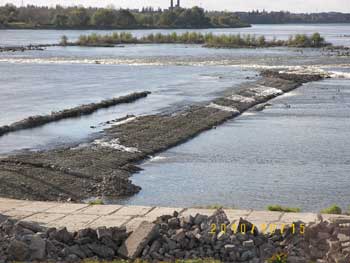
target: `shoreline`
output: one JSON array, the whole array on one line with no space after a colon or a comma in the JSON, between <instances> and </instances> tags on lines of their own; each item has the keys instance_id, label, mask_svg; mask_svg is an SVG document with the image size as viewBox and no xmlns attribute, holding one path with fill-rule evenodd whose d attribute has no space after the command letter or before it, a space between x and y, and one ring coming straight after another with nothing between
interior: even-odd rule
<instances>
[{"instance_id":1,"label":"shoreline","mask_svg":"<svg viewBox=\"0 0 350 263\"><path fill-rule=\"evenodd\" d=\"M254 26L279 25L283 25L281 26L288 25L345 25L343 26L349 25L350 22L315 22L297 22L275 23L255 23L243 25L238 25L234 27L230 26L225 26L227 27L222 26L202 27L186 27L188 28L180 27L127 27L123 28L115 27L84 27L62 28L52 27L48 26L34 27L0 27L0 31L3 30L53 30L66 31L73 30L71 31L90 30L102 31L111 30L188 30L219 29L227 29L246 28L250 28Z\"/></svg>"},{"instance_id":2,"label":"shoreline","mask_svg":"<svg viewBox=\"0 0 350 263\"><path fill-rule=\"evenodd\" d=\"M350 217L331 214L299 213L285 213L250 210L226 209L208 209L157 207L144 207L111 205L93 206L85 204L66 204L50 202L32 202L0 198L0 231L4 239L1 259L7 262L12 260L37 262L42 261L78 262L91 259L100 260L127 259L122 262L133 262L136 258L145 262L173 262L177 260L183 262L248 262L246 258L253 262L262 262L273 257L278 252L284 251L287 262L307 262L319 259L323 262L336 262L332 258L349 258L348 242Z\"/></svg>"},{"instance_id":3,"label":"shoreline","mask_svg":"<svg viewBox=\"0 0 350 263\"><path fill-rule=\"evenodd\" d=\"M20 199L55 201L80 201L91 197L104 196L119 198L134 195L142 189L138 186L133 185L129 179L131 175L141 169L135 166L150 156L185 142L205 131L213 128L257 105L297 88L306 82L322 80L325 76L317 75L301 75L264 71L261 78L255 82L245 84L236 92L224 97L218 98L205 105L192 106L173 115L149 115L138 117L130 117L105 130L104 136L88 144L74 148L68 148L11 156L0 160L0 188L1 196Z\"/></svg>"},{"instance_id":4,"label":"shoreline","mask_svg":"<svg viewBox=\"0 0 350 263\"><path fill-rule=\"evenodd\" d=\"M193 30L214 29L227 29L234 28L232 29L239 28L249 28L253 26L250 24L246 24L244 25L237 25L236 27L228 26L227 27L219 26L218 27L214 26L208 27L209 26L199 27L127 27L123 28L115 27L84 27L66 28L44 27L46 26L40 27L24 27L26 28L20 27L0 27L0 31L3 30L58 30L65 31L72 30L76 31L83 30L95 30L99 31L99 30L103 31L110 30ZM348 23L343 23L346 24Z\"/></svg>"}]
</instances>

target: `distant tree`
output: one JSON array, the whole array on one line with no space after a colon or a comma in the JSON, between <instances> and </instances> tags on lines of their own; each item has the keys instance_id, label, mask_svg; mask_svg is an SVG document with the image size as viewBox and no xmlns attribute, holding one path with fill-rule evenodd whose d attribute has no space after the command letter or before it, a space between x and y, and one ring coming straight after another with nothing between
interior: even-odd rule
<instances>
[{"instance_id":1,"label":"distant tree","mask_svg":"<svg viewBox=\"0 0 350 263\"><path fill-rule=\"evenodd\" d=\"M266 40L264 36L262 36L258 37L258 38L257 42L258 40L258 45L261 46L265 46L266 42Z\"/></svg>"},{"instance_id":2,"label":"distant tree","mask_svg":"<svg viewBox=\"0 0 350 263\"><path fill-rule=\"evenodd\" d=\"M5 15L1 14L0 15L0 27L5 25L7 22L7 17Z\"/></svg>"},{"instance_id":3,"label":"distant tree","mask_svg":"<svg viewBox=\"0 0 350 263\"><path fill-rule=\"evenodd\" d=\"M308 41L309 41L309 40L305 34L297 34L296 36L295 34L294 40L294 44L297 46L306 46Z\"/></svg>"},{"instance_id":4,"label":"distant tree","mask_svg":"<svg viewBox=\"0 0 350 263\"><path fill-rule=\"evenodd\" d=\"M109 9L99 9L93 14L92 21L93 25L95 25L99 27L111 27L114 25L115 21L115 10Z\"/></svg>"},{"instance_id":5,"label":"distant tree","mask_svg":"<svg viewBox=\"0 0 350 263\"><path fill-rule=\"evenodd\" d=\"M175 13L171 11L166 11L162 13L159 20L159 25L162 26L169 27L173 25L176 21L177 17Z\"/></svg>"},{"instance_id":6,"label":"distant tree","mask_svg":"<svg viewBox=\"0 0 350 263\"><path fill-rule=\"evenodd\" d=\"M239 23L239 19L236 15L228 13L226 13L221 16L218 17L218 25L225 26L231 26L236 24Z\"/></svg>"},{"instance_id":7,"label":"distant tree","mask_svg":"<svg viewBox=\"0 0 350 263\"><path fill-rule=\"evenodd\" d=\"M68 21L69 19L67 15L65 15L57 14L54 19L53 22L54 26L58 27L59 28L64 28L68 26Z\"/></svg>"},{"instance_id":8,"label":"distant tree","mask_svg":"<svg viewBox=\"0 0 350 263\"><path fill-rule=\"evenodd\" d=\"M73 27L83 27L88 25L90 20L90 17L85 8L76 8L78 9L73 9L69 14L69 25Z\"/></svg>"},{"instance_id":9,"label":"distant tree","mask_svg":"<svg viewBox=\"0 0 350 263\"><path fill-rule=\"evenodd\" d=\"M134 16L130 11L121 9L117 13L116 11L114 22L116 25L122 27L122 28L133 27L137 24L137 22Z\"/></svg>"},{"instance_id":10,"label":"distant tree","mask_svg":"<svg viewBox=\"0 0 350 263\"><path fill-rule=\"evenodd\" d=\"M142 28L153 27L175 27L192 28L215 27L234 27L244 25L235 13L225 12L205 12L202 8L196 7L188 9L177 7L171 10L154 9L150 7L142 8L142 11L134 10L117 10L112 6L105 8L64 7L59 5L52 7L40 7L32 5L17 8L16 6L9 4L0 7L0 26L5 29L9 23L17 22L21 24L25 24L28 28L52 27L57 28L82 28L86 27L107 28L134 28L138 26ZM273 15L269 13L264 14L264 18ZM17 25L11 24L12 27ZM259 13L258 18L261 19Z\"/></svg>"},{"instance_id":11,"label":"distant tree","mask_svg":"<svg viewBox=\"0 0 350 263\"><path fill-rule=\"evenodd\" d=\"M12 4L7 4L3 7L1 7L0 12L0 17L3 17L0 19L4 22L8 22L9 23L17 21L19 12L16 6Z\"/></svg>"},{"instance_id":12,"label":"distant tree","mask_svg":"<svg viewBox=\"0 0 350 263\"><path fill-rule=\"evenodd\" d=\"M203 9L198 7L194 7L190 9L184 9L178 17L176 22L177 26L190 27L205 27L210 25L210 18L206 17Z\"/></svg>"},{"instance_id":13,"label":"distant tree","mask_svg":"<svg viewBox=\"0 0 350 263\"><path fill-rule=\"evenodd\" d=\"M311 37L312 44L317 47L323 45L325 40L323 39L325 38L321 37L321 35L317 32L318 33L314 33Z\"/></svg>"},{"instance_id":14,"label":"distant tree","mask_svg":"<svg viewBox=\"0 0 350 263\"><path fill-rule=\"evenodd\" d=\"M61 38L60 44L63 46L66 46L68 43L68 37L65 35L64 34Z\"/></svg>"}]
</instances>

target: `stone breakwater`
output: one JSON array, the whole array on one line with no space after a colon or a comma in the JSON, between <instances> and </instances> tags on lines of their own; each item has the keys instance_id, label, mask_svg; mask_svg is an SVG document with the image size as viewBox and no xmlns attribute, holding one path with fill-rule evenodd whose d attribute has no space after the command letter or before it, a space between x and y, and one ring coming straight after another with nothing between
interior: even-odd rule
<instances>
[{"instance_id":1,"label":"stone breakwater","mask_svg":"<svg viewBox=\"0 0 350 263\"><path fill-rule=\"evenodd\" d=\"M87 104L64 110L52 113L48 115L44 115L32 116L22 120L9 125L0 126L0 137L8 133L20 130L32 128L40 126L46 124L64 119L80 117L81 116L91 114L100 109L109 107L124 103L130 103L135 101L139 99L147 97L151 93L147 91L142 92L137 92L116 98L109 99L103 100L97 103L93 103Z\"/></svg>"},{"instance_id":2,"label":"stone breakwater","mask_svg":"<svg viewBox=\"0 0 350 263\"><path fill-rule=\"evenodd\" d=\"M202 105L195 105L173 114L167 115L160 114L128 118L106 129L103 136L89 144L76 147L11 156L0 160L0 195L5 197L34 200L68 200L78 201L91 197L102 196L121 197L133 195L142 189L132 184L129 177L140 169L135 164L155 154L170 148L194 137L202 132L213 128L239 115L248 109L294 89L307 82L321 80L322 75L301 75L264 71L261 78L253 83L247 83L238 89L227 91L227 95Z\"/></svg>"},{"instance_id":3,"label":"stone breakwater","mask_svg":"<svg viewBox=\"0 0 350 263\"><path fill-rule=\"evenodd\" d=\"M209 258L224 262L247 262L260 263L279 255L290 263L316 262L321 263L350 262L350 228L348 224L334 223L325 222L321 217L320 221L306 226L303 222L296 222L283 228L268 232L263 232L248 221L241 218L237 225L230 222L224 211L220 209L210 216L201 214L181 216L176 211L170 215L163 215L157 218L153 223L144 221L132 232L128 232L125 227L99 227L95 229L87 228L70 233L65 227L57 228L47 228L32 222L12 220L0 215L0 261L44 261L77 262L81 260L91 258L103 260L122 259L134 260L139 258L147 262L172 262L185 259L202 259ZM221 226L213 231L213 225Z\"/></svg>"},{"instance_id":4,"label":"stone breakwater","mask_svg":"<svg viewBox=\"0 0 350 263\"><path fill-rule=\"evenodd\" d=\"M57 45L51 44L45 44L43 45L36 45L18 46L10 46L0 47L0 53L3 52L16 52L33 51L44 51L46 47L54 46L58 46Z\"/></svg>"}]
</instances>

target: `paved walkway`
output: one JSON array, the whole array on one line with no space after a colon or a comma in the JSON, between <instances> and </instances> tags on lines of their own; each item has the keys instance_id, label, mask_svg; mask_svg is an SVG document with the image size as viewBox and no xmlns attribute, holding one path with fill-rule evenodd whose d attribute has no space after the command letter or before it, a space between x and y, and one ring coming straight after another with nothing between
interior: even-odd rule
<instances>
[{"instance_id":1,"label":"paved walkway","mask_svg":"<svg viewBox=\"0 0 350 263\"><path fill-rule=\"evenodd\" d=\"M110 205L97 205L45 202L35 202L0 198L0 213L15 219L37 222L48 227L66 227L71 231L88 227L95 228L102 226L110 227L115 226L125 226L131 231L139 226L142 221L154 221L159 215L171 214L175 211L179 212L182 216L191 215L195 216L198 213L207 215L211 215L216 210L212 209L178 208L162 207L132 206ZM263 224L270 225L277 225L288 224L300 220L306 223L317 222L318 218L317 214L311 213L289 213L248 210L224 209L232 224L236 222L242 217L253 223L258 227ZM325 220L330 220L345 223L350 223L350 216L336 215L322 215Z\"/></svg>"}]
</instances>

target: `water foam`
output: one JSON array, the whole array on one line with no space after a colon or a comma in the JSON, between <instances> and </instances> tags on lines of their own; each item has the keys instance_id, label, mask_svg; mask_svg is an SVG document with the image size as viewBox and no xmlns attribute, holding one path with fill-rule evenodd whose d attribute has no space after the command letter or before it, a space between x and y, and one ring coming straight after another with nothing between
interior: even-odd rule
<instances>
[{"instance_id":1,"label":"water foam","mask_svg":"<svg viewBox=\"0 0 350 263\"><path fill-rule=\"evenodd\" d=\"M350 72L345 72L333 71L328 72L330 73L330 77L333 78L341 78L350 79Z\"/></svg>"},{"instance_id":2,"label":"water foam","mask_svg":"<svg viewBox=\"0 0 350 263\"><path fill-rule=\"evenodd\" d=\"M239 113L239 111L235 108L230 107L226 106L219 105L214 103L209 103L211 104L207 105L208 108L212 108L224 111L230 112L234 112Z\"/></svg>"},{"instance_id":3,"label":"water foam","mask_svg":"<svg viewBox=\"0 0 350 263\"><path fill-rule=\"evenodd\" d=\"M91 64L114 65L146 66L165 66L169 65L182 66L195 66L199 67L204 66L228 66L242 69L265 70L278 70L283 73L304 74L321 74L333 78L350 78L350 73L338 71L326 70L328 68L343 68L348 69L350 68L350 64L310 65L277 65L255 64L237 64L237 61L227 60L216 60L194 61L165 60L159 59L148 59L142 58L134 59L112 58L93 58L79 59L59 57L41 58L15 57L4 57L0 59L0 63L27 64ZM220 76L216 76L202 75L201 78L206 79L211 79L220 78Z\"/></svg>"},{"instance_id":4,"label":"water foam","mask_svg":"<svg viewBox=\"0 0 350 263\"><path fill-rule=\"evenodd\" d=\"M134 147L128 147L120 144L118 137L117 139L115 139L108 141L101 139L96 140L91 144L98 146L115 149L116 150L133 153L141 152L136 148Z\"/></svg>"}]
</instances>

